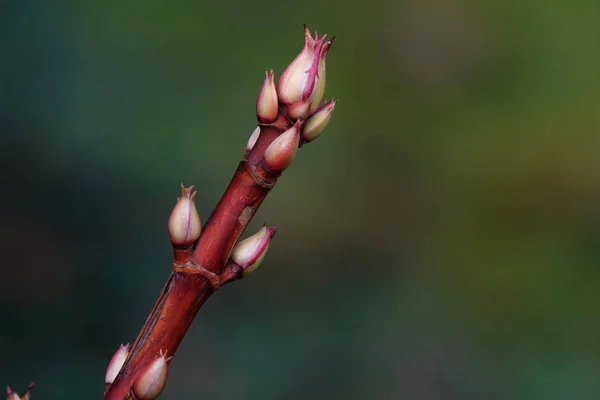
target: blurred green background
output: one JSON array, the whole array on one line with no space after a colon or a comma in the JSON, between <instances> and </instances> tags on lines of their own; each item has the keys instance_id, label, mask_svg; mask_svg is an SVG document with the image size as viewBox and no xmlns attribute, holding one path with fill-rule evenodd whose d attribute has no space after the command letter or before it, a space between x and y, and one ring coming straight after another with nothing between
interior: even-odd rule
<instances>
[{"instance_id":1,"label":"blurred green background","mask_svg":"<svg viewBox=\"0 0 600 400\"><path fill-rule=\"evenodd\" d=\"M0 380L21 391L32 380L37 381L34 400L101 398L105 367L120 343L133 341L170 272L171 250L165 226L182 182L196 185L199 212L205 221L229 181L255 123L254 102L266 69L274 68L277 77L302 48L302 24L338 37L328 57L327 96L340 100L324 137L304 147L250 225L248 235L265 222L280 227L262 268L249 279L230 285L212 297L202 309L172 363L164 399L596 399L600 397L600 83L600 4L596 1L490 1L394 0L281 2L95 1L0 1L0 268Z\"/></svg>"}]
</instances>

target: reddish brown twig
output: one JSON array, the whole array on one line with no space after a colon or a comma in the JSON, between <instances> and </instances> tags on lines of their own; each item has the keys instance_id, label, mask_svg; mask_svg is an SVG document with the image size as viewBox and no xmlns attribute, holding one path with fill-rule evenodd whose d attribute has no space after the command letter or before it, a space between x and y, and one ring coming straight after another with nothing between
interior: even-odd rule
<instances>
[{"instance_id":1,"label":"reddish brown twig","mask_svg":"<svg viewBox=\"0 0 600 400\"><path fill-rule=\"evenodd\" d=\"M305 27L305 58L299 56L284 73L279 83L283 88L276 93L273 81L273 73L268 73L258 98L257 113L260 129L260 135L239 165L230 183L213 212L203 227L199 239L191 246L176 246L174 239L186 240L187 234L171 237L175 247L173 270L149 316L128 354L127 358L113 382L107 384L104 400L121 400L133 397L131 390L137 377L159 356L173 356L201 306L216 289L228 282L243 277L243 267L230 260L232 250L260 205L276 182L279 175L292 161L298 145L315 139L327 123L336 101L332 101L320 107L324 93L325 77L325 56L331 44L316 36L312 38ZM181 206L181 218L176 221L189 223L189 208L187 203ZM193 200L191 189L182 190L182 197ZM295 79L294 74L309 74L310 80ZM296 82L302 83L303 87L293 87ZM313 86L306 87L305 80ZM307 128L302 130L305 119ZM308 64L298 66L299 61ZM165 359L165 365L170 359Z\"/></svg>"},{"instance_id":2,"label":"reddish brown twig","mask_svg":"<svg viewBox=\"0 0 600 400\"><path fill-rule=\"evenodd\" d=\"M187 264L193 269L203 268L207 271L220 274L226 263L233 247L278 178L264 169L260 162L266 148L279 134L292 125L281 113L279 118L272 124L261 126L261 134L253 149L239 165L229 185L212 214L204 226L198 243L193 250L175 252L175 266ZM133 345L129 356L120 373L105 394L105 400L123 400L128 395L136 375L143 366L151 362L160 351L166 351L170 356L174 354L198 311L214 290L208 279L199 273L179 269L171 274L144 326Z\"/></svg>"}]
</instances>

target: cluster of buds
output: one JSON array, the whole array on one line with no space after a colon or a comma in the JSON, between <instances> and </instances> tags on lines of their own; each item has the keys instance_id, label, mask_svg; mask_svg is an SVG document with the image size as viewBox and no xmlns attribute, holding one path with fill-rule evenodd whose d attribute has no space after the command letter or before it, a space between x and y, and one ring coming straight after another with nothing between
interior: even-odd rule
<instances>
[{"instance_id":1,"label":"cluster of buds","mask_svg":"<svg viewBox=\"0 0 600 400\"><path fill-rule=\"evenodd\" d=\"M168 222L168 230L171 242L174 247L181 248L187 248L194 244L200 236L201 230L201 223L199 215L194 202L195 196L197 192L192 192L193 186L186 188L182 184L180 190L180 195L172 212Z\"/></svg>"},{"instance_id":2,"label":"cluster of buds","mask_svg":"<svg viewBox=\"0 0 600 400\"><path fill-rule=\"evenodd\" d=\"M35 384L32 382L24 393L20 395L12 390L9 385L6 388L6 400L29 400L31 396L31 392L34 388Z\"/></svg>"},{"instance_id":3,"label":"cluster of buds","mask_svg":"<svg viewBox=\"0 0 600 400\"><path fill-rule=\"evenodd\" d=\"M319 38L315 31L314 38L309 30L305 25L304 32L305 39L303 48L300 53L285 70L275 86L274 81L273 71L268 72L259 92L256 107L257 119L259 123L266 124L275 121L281 110L290 121L296 123L272 142L265 152L263 164L268 170L275 174L280 174L289 166L295 157L297 147L317 138L326 127L330 119L337 102L333 99L323 104L326 82L326 56L334 40L326 41L326 34ZM247 148L247 152L251 149L260 133L260 130L252 135Z\"/></svg>"},{"instance_id":4,"label":"cluster of buds","mask_svg":"<svg viewBox=\"0 0 600 400\"><path fill-rule=\"evenodd\" d=\"M161 351L158 357L154 359L151 363L144 368L136 378L132 386L132 390L138 400L152 400L158 397L166 385L168 370L168 363L172 357L167 358L165 353ZM122 368L129 354L130 345L121 345L110 361L105 376L105 383L108 385L112 384L119 372ZM18 400L16 397L14 400Z\"/></svg>"}]
</instances>

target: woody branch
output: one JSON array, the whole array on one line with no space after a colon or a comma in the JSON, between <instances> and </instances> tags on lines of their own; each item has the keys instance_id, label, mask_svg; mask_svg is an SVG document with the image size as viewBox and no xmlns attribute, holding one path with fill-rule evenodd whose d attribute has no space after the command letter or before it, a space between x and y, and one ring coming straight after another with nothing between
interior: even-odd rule
<instances>
[{"instance_id":1,"label":"woody branch","mask_svg":"<svg viewBox=\"0 0 600 400\"><path fill-rule=\"evenodd\" d=\"M336 104L334 99L322 105L325 89L325 59L332 42L314 35L305 26L305 42L302 51L283 73L275 87L273 71L268 72L259 92L256 106L258 126L248 141L246 152L222 197L203 227L194 203L195 192L182 186L179 198L169 220L168 228L174 251L172 271L150 314L132 346L121 346L109 364L105 378L106 388L104 400L121 400L131 398L144 400L157 398L166 385L168 366L199 309L213 292L228 282L242 278L256 269L264 257L275 231L274 227L264 227L252 237L239 241L241 235L281 174L293 161L299 147L317 138L328 123Z\"/></svg>"},{"instance_id":2,"label":"woody branch","mask_svg":"<svg viewBox=\"0 0 600 400\"><path fill-rule=\"evenodd\" d=\"M336 104L334 99L322 105L325 90L326 56L333 40L326 41L326 34L320 38L304 27L305 42L302 51L286 69L275 87L273 70L268 72L259 92L256 105L258 125L250 137L243 160L239 164L228 187L203 228L194 201L196 193L182 185L179 197L168 222L168 230L174 253L172 271L150 314L132 346L121 345L110 361L105 376L105 400L121 400L126 399L149 400L158 397L166 385L169 364L199 309L211 294L226 283L243 278L258 268L266 253L276 228L265 226L249 238L239 241L241 235L282 172L290 166L299 147L319 137L329 121ZM30 400L33 382L21 396L7 386L6 400Z\"/></svg>"}]
</instances>

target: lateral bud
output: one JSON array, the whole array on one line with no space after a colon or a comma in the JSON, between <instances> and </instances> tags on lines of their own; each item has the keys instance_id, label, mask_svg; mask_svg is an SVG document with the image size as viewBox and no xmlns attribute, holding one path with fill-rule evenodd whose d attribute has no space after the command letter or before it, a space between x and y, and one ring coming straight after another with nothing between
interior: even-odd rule
<instances>
[{"instance_id":1,"label":"lateral bud","mask_svg":"<svg viewBox=\"0 0 600 400\"><path fill-rule=\"evenodd\" d=\"M286 107L286 114L290 120L305 119L309 114L312 103L307 100L305 101L301 101L291 104Z\"/></svg>"},{"instance_id":2,"label":"lateral bud","mask_svg":"<svg viewBox=\"0 0 600 400\"><path fill-rule=\"evenodd\" d=\"M258 125L252 133L247 143L246 150L246 156L253 149L260 135L261 130L259 125Z\"/></svg>"},{"instance_id":3,"label":"lateral bud","mask_svg":"<svg viewBox=\"0 0 600 400\"><path fill-rule=\"evenodd\" d=\"M112 384L120 371L126 360L129 354L130 347L129 343L125 345L121 344L118 349L113 356L108 365L105 376L105 384Z\"/></svg>"},{"instance_id":4,"label":"lateral bud","mask_svg":"<svg viewBox=\"0 0 600 400\"><path fill-rule=\"evenodd\" d=\"M269 145L265 151L262 161L263 166L269 171L275 174L280 174L291 165L296 155L299 143L301 130L303 125L303 120L299 119L292 127L281 134Z\"/></svg>"},{"instance_id":5,"label":"lateral bud","mask_svg":"<svg viewBox=\"0 0 600 400\"><path fill-rule=\"evenodd\" d=\"M194 202L195 196L197 192L192 192L193 186L186 188L181 183L180 195L168 221L168 229L171 242L175 247L189 247L199 238L201 231L201 223L199 215Z\"/></svg>"},{"instance_id":6,"label":"lateral bud","mask_svg":"<svg viewBox=\"0 0 600 400\"><path fill-rule=\"evenodd\" d=\"M263 226L257 233L237 243L234 247L230 259L243 269L243 277L255 271L259 267L265 256L271 240L275 233L277 227L271 227Z\"/></svg>"},{"instance_id":7,"label":"lateral bud","mask_svg":"<svg viewBox=\"0 0 600 400\"><path fill-rule=\"evenodd\" d=\"M325 128L329 122L337 101L333 98L332 100L322 105L304 124L301 137L303 142L308 143L320 136L321 133Z\"/></svg>"},{"instance_id":8,"label":"lateral bud","mask_svg":"<svg viewBox=\"0 0 600 400\"><path fill-rule=\"evenodd\" d=\"M20 396L9 387L11 386L7 386L6 389L6 391L7 395L6 400L21 400Z\"/></svg>"},{"instance_id":9,"label":"lateral bud","mask_svg":"<svg viewBox=\"0 0 600 400\"><path fill-rule=\"evenodd\" d=\"M171 358L166 358L166 354L161 351L158 357L149 364L137 377L132 385L132 389L134 394L138 400L152 400L158 397L163 390L166 384L168 371L168 362Z\"/></svg>"},{"instance_id":10,"label":"lateral bud","mask_svg":"<svg viewBox=\"0 0 600 400\"><path fill-rule=\"evenodd\" d=\"M256 108L257 120L262 123L268 123L272 122L277 118L278 112L278 97L274 82L274 78L273 69L266 73L265 71L266 77L260 89L256 104Z\"/></svg>"},{"instance_id":11,"label":"lateral bud","mask_svg":"<svg viewBox=\"0 0 600 400\"><path fill-rule=\"evenodd\" d=\"M30 400L31 394L31 392L35 386L35 382L31 382L26 391L21 395L19 397L18 393L14 392L11 388L11 387L7 385L6 390L6 400Z\"/></svg>"}]
</instances>

